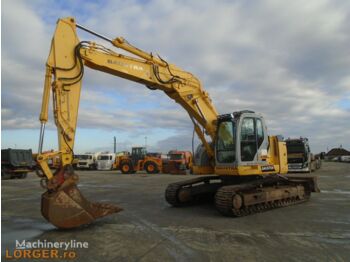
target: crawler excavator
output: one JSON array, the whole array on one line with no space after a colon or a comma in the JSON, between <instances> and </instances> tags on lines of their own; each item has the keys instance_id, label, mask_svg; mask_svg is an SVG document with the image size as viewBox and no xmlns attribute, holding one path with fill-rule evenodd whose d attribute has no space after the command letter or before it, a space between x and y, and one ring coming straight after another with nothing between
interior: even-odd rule
<instances>
[{"instance_id":1,"label":"crawler excavator","mask_svg":"<svg viewBox=\"0 0 350 262\"><path fill-rule=\"evenodd\" d=\"M42 195L41 212L46 219L58 228L72 228L91 223L97 218L121 211L121 207L111 204L93 203L84 198L77 186L78 178L71 166L72 161L82 80L84 73L84 66L142 84L151 90L158 90L162 91L186 110L194 126L194 130L202 144L195 156L196 162L192 169L195 174L213 174L199 176L193 179L170 184L165 191L166 201L175 207L194 202L203 196L212 195L215 199L215 204L219 212L228 216L242 216L269 209L299 203L307 200L312 192L319 191L314 178L285 177L288 170L286 147L280 136L268 136L266 125L263 116L248 110L219 115L217 112L207 92L203 89L199 80L193 75L155 55L143 51L133 46L121 37L110 39L76 23L74 18L69 17L58 20L46 66L46 72L40 120L41 124L37 161L42 171L37 174L42 177L42 185L47 191ZM54 118L58 133L59 150L55 152L42 153L45 128L47 122L50 93L52 93ZM77 35L77 29L83 30L110 43L115 47L125 51L128 55L121 54L94 42L88 41L80 41ZM60 156L60 167L53 174L48 165L48 160Z\"/></svg>"}]
</instances>

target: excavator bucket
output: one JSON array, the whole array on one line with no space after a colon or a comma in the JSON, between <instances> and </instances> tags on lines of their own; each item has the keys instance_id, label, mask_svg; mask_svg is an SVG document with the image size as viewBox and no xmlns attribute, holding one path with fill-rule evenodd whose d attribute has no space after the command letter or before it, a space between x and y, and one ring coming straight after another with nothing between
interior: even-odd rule
<instances>
[{"instance_id":1,"label":"excavator bucket","mask_svg":"<svg viewBox=\"0 0 350 262\"><path fill-rule=\"evenodd\" d=\"M73 228L92 223L95 219L122 211L123 209L115 205L109 204L89 202L82 194L75 183L70 181L65 181L61 187L56 191L48 191L42 194L41 207L42 215L51 223L58 228L66 229Z\"/></svg>"}]
</instances>

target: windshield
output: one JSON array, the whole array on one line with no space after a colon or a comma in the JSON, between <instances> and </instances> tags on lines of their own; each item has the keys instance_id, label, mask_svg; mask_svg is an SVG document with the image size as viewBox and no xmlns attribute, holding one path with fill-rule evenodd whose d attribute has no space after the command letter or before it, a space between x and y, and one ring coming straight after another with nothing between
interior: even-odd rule
<instances>
[{"instance_id":1,"label":"windshield","mask_svg":"<svg viewBox=\"0 0 350 262\"><path fill-rule=\"evenodd\" d=\"M81 160L85 160L92 159L92 156L88 155L80 155L79 158Z\"/></svg>"},{"instance_id":2,"label":"windshield","mask_svg":"<svg viewBox=\"0 0 350 262\"><path fill-rule=\"evenodd\" d=\"M218 162L221 163L231 163L235 161L235 142L234 138L235 130L235 123L230 120L226 121L224 121L219 124L218 130L218 134L216 146L216 157Z\"/></svg>"},{"instance_id":3,"label":"windshield","mask_svg":"<svg viewBox=\"0 0 350 262\"><path fill-rule=\"evenodd\" d=\"M287 152L288 154L299 153L305 153L305 148L303 144L302 143L298 143L294 144L287 143Z\"/></svg>"},{"instance_id":4,"label":"windshield","mask_svg":"<svg viewBox=\"0 0 350 262\"><path fill-rule=\"evenodd\" d=\"M98 160L111 160L112 158L112 156L106 155L100 155L99 157L98 155Z\"/></svg>"},{"instance_id":5,"label":"windshield","mask_svg":"<svg viewBox=\"0 0 350 262\"><path fill-rule=\"evenodd\" d=\"M170 154L170 160L182 160L183 159L183 155L181 154Z\"/></svg>"},{"instance_id":6,"label":"windshield","mask_svg":"<svg viewBox=\"0 0 350 262\"><path fill-rule=\"evenodd\" d=\"M141 147L135 147L133 148L132 149L132 155L142 155L142 156L147 154L147 152L145 148Z\"/></svg>"}]
</instances>

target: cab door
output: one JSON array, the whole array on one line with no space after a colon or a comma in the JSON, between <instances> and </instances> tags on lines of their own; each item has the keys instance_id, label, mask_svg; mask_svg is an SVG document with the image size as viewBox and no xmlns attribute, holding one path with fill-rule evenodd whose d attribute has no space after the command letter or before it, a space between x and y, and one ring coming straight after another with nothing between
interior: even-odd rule
<instances>
[{"instance_id":1,"label":"cab door","mask_svg":"<svg viewBox=\"0 0 350 262\"><path fill-rule=\"evenodd\" d=\"M267 150L268 142L266 129L262 118L258 117L244 117L241 122L240 127L240 144L239 148L240 152L240 162L244 162L244 164L252 164L260 162L266 162L265 154L267 156Z\"/></svg>"},{"instance_id":2,"label":"cab door","mask_svg":"<svg viewBox=\"0 0 350 262\"><path fill-rule=\"evenodd\" d=\"M143 160L145 157L146 153L144 148L132 148L132 153L131 157L133 166L136 167L138 164L139 160Z\"/></svg>"}]
</instances>

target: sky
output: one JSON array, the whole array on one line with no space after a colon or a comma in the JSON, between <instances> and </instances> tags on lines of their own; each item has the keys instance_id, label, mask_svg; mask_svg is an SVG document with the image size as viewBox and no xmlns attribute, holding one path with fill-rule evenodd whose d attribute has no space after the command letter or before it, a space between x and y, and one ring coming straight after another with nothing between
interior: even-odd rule
<instances>
[{"instance_id":1,"label":"sky","mask_svg":"<svg viewBox=\"0 0 350 262\"><path fill-rule=\"evenodd\" d=\"M164 58L197 76L210 95L217 110L220 114L249 109L260 113L265 117L270 135L282 135L286 137L309 137L312 151L318 152L341 146L350 150L350 2L318 0L302 1L237 1L133 0L129 1L113 0L94 1L2 0L1 5L1 118L1 148L32 148L37 151L40 125L39 119L46 61L57 18L70 16L75 17L78 23L111 38L122 36L134 45L148 52L158 53ZM147 144L149 150L166 152L172 149L191 149L193 126L185 110L160 91L151 91L141 85L87 68L84 77L75 147L74 152L113 151L113 136L117 137L117 150L130 150L131 146ZM57 149L57 136L51 113L44 144L44 149ZM92 36L81 31L77 32L81 40L97 40Z\"/></svg>"}]
</instances>

